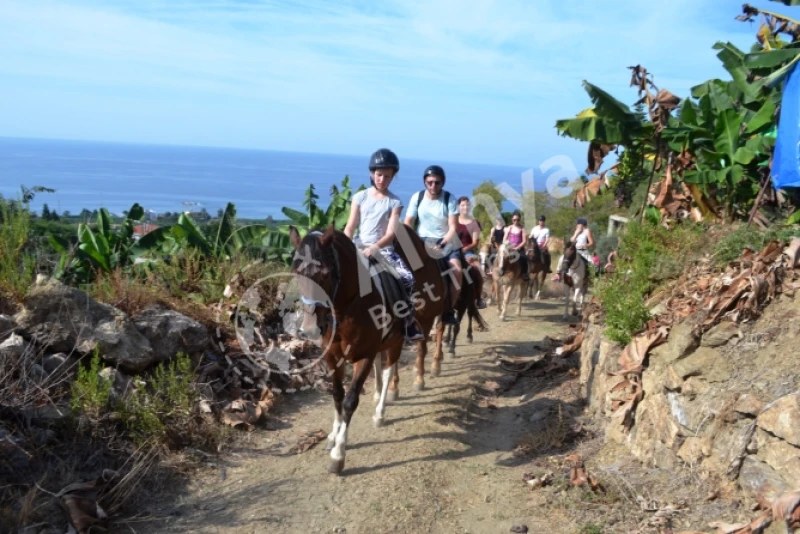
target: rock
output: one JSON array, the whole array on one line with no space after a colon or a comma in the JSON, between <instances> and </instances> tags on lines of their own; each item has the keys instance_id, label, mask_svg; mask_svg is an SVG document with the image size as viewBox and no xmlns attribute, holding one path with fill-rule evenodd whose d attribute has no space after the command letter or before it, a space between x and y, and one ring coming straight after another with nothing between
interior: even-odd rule
<instances>
[{"instance_id":1,"label":"rock","mask_svg":"<svg viewBox=\"0 0 800 534\"><path fill-rule=\"evenodd\" d=\"M135 385L131 377L126 375L117 369L107 367L100 371L99 376L112 384L111 399L115 401L121 400L135 388Z\"/></svg>"},{"instance_id":2,"label":"rock","mask_svg":"<svg viewBox=\"0 0 800 534\"><path fill-rule=\"evenodd\" d=\"M701 346L710 347L716 347L724 345L731 339L736 336L741 336L741 332L736 323L729 321L723 321L713 327L702 336L701 342Z\"/></svg>"},{"instance_id":3,"label":"rock","mask_svg":"<svg viewBox=\"0 0 800 534\"><path fill-rule=\"evenodd\" d=\"M761 495L767 502L771 502L778 496L790 489L788 484L781 477L777 472L764 462L759 461L751 456L747 456L743 460L739 476L739 483L742 488L751 492L756 496Z\"/></svg>"},{"instance_id":4,"label":"rock","mask_svg":"<svg viewBox=\"0 0 800 534\"><path fill-rule=\"evenodd\" d=\"M701 347L685 358L676 362L672 366L677 376L684 379L691 376L701 376L710 382L722 382L727 381L731 377L733 369L729 361L718 350L708 347Z\"/></svg>"},{"instance_id":5,"label":"rock","mask_svg":"<svg viewBox=\"0 0 800 534\"><path fill-rule=\"evenodd\" d=\"M667 365L682 359L691 353L699 344L699 339L696 335L694 330L696 326L701 319L701 314L697 313L688 317L682 322L674 326L670 332L667 342L653 349L650 353L649 358L652 365Z\"/></svg>"},{"instance_id":6,"label":"rock","mask_svg":"<svg viewBox=\"0 0 800 534\"><path fill-rule=\"evenodd\" d=\"M34 381L41 382L45 381L48 378L48 374L41 365L37 364L32 364L29 369L29 375Z\"/></svg>"},{"instance_id":7,"label":"rock","mask_svg":"<svg viewBox=\"0 0 800 534\"><path fill-rule=\"evenodd\" d=\"M77 360L69 357L64 353L53 354L45 355L42 359L42 366L46 373L60 375L66 373L76 373L77 369Z\"/></svg>"},{"instance_id":8,"label":"rock","mask_svg":"<svg viewBox=\"0 0 800 534\"><path fill-rule=\"evenodd\" d=\"M800 390L791 394L783 396L769 404L758 416L757 421L758 426L763 429L797 447L800 447Z\"/></svg>"},{"instance_id":9,"label":"rock","mask_svg":"<svg viewBox=\"0 0 800 534\"><path fill-rule=\"evenodd\" d=\"M9 317L5 315L0 314L0 341L3 341L9 337L13 332L16 327L15 322Z\"/></svg>"},{"instance_id":10,"label":"rock","mask_svg":"<svg viewBox=\"0 0 800 534\"><path fill-rule=\"evenodd\" d=\"M550 407L546 407L535 411L529 416L528 421L532 423L543 420L547 418L550 412Z\"/></svg>"},{"instance_id":11,"label":"rock","mask_svg":"<svg viewBox=\"0 0 800 534\"><path fill-rule=\"evenodd\" d=\"M788 257L789 263L792 268L796 268L800 267L800 237L792 237L792 238L788 246L784 249L783 253Z\"/></svg>"},{"instance_id":12,"label":"rock","mask_svg":"<svg viewBox=\"0 0 800 534\"><path fill-rule=\"evenodd\" d=\"M734 405L734 411L747 415L754 416L758 416L766 404L760 400L753 394L741 394Z\"/></svg>"},{"instance_id":13,"label":"rock","mask_svg":"<svg viewBox=\"0 0 800 534\"><path fill-rule=\"evenodd\" d=\"M12 334L7 339L0 344L0 366L15 365L20 359L26 351L31 350L31 345L18 334Z\"/></svg>"},{"instance_id":14,"label":"rock","mask_svg":"<svg viewBox=\"0 0 800 534\"><path fill-rule=\"evenodd\" d=\"M58 406L50 404L38 407L24 408L22 412L24 416L30 419L33 423L45 425L53 425L65 423L69 419L70 413L69 408L62 406Z\"/></svg>"},{"instance_id":15,"label":"rock","mask_svg":"<svg viewBox=\"0 0 800 534\"><path fill-rule=\"evenodd\" d=\"M161 307L152 306L133 318L134 323L139 332L148 340L153 348L154 362L170 361L179 351L188 354L203 351L211 344L211 340L205 327L198 322L180 313Z\"/></svg>"},{"instance_id":16,"label":"rock","mask_svg":"<svg viewBox=\"0 0 800 534\"><path fill-rule=\"evenodd\" d=\"M704 450L706 447L705 440L697 437L690 436L686 438L676 453L685 463L692 465L696 465L705 457Z\"/></svg>"},{"instance_id":17,"label":"rock","mask_svg":"<svg viewBox=\"0 0 800 534\"><path fill-rule=\"evenodd\" d=\"M152 347L148 341L135 327L133 323L124 313L110 305L99 303L80 290L66 286L55 280L43 278L38 280L23 301L23 309L14 318L24 335L55 351L68 353L74 349L82 353L90 353L97 347L102 358L130 372L138 372L147 368L154 360Z\"/></svg>"},{"instance_id":18,"label":"rock","mask_svg":"<svg viewBox=\"0 0 800 534\"><path fill-rule=\"evenodd\" d=\"M11 480L13 474L26 470L29 466L29 457L24 448L24 441L0 425L0 458L4 459L0 463L0 477L4 480Z\"/></svg>"},{"instance_id":19,"label":"rock","mask_svg":"<svg viewBox=\"0 0 800 534\"><path fill-rule=\"evenodd\" d=\"M794 489L800 486L800 449L782 440L771 435L763 430L759 429L756 435L758 450L756 457L766 463L771 467Z\"/></svg>"}]
</instances>

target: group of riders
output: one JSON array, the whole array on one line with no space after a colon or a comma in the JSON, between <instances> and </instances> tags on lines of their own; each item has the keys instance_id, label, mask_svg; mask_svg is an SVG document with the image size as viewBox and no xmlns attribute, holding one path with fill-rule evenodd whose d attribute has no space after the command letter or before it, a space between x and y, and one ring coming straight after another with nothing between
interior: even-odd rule
<instances>
[{"instance_id":1,"label":"group of riders","mask_svg":"<svg viewBox=\"0 0 800 534\"><path fill-rule=\"evenodd\" d=\"M429 165L423 173L424 190L414 193L409 202L403 223L413 228L424 242L427 250L448 264L450 275L450 305L442 317L443 324L456 324L455 308L460 295L465 267L474 266L483 274L484 270L479 252L481 226L471 215L471 201L466 195L457 199L444 189L446 178L444 169L438 165ZM410 268L394 248L395 230L399 225L403 203L389 188L400 168L399 159L393 151L382 147L371 155L369 166L371 187L358 192L352 198L350 214L344 232L370 260L383 265L402 281L407 296L415 292L414 276ZM510 225L506 226L502 215L498 215L491 237L490 250L494 255L502 244L518 251L524 278L528 280L526 248L529 239L535 240L547 273L551 272L549 248L551 237L544 215L539 216L537 224L528 235L522 225L520 215L516 212L512 217ZM594 246L594 239L585 218L579 218L571 242L575 243L579 254L590 266L593 260L588 250ZM412 313L405 317L405 335L410 342L425 338ZM481 295L482 280L478 280L476 307L483 309L486 305Z\"/></svg>"}]
</instances>

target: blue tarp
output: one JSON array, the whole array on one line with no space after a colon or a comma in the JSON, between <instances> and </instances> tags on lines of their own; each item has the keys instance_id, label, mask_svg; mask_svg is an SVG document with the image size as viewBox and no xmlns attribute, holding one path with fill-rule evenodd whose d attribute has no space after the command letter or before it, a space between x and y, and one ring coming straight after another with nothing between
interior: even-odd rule
<instances>
[{"instance_id":1,"label":"blue tarp","mask_svg":"<svg viewBox=\"0 0 800 534\"><path fill-rule=\"evenodd\" d=\"M796 63L790 72L783 88L777 138L771 172L773 184L776 189L791 187L800 187L800 74Z\"/></svg>"}]
</instances>

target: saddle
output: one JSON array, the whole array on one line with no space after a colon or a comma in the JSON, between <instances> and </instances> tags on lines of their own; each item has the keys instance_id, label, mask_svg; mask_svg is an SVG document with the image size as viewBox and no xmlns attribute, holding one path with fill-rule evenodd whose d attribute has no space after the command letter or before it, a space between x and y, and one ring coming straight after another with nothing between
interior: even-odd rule
<instances>
[{"instance_id":1,"label":"saddle","mask_svg":"<svg viewBox=\"0 0 800 534\"><path fill-rule=\"evenodd\" d=\"M376 269L378 274L370 273L383 296L385 303L387 312L391 312L396 302L409 302L410 296L401 280L385 268L383 269ZM370 267L379 265L378 260L371 256L369 260Z\"/></svg>"}]
</instances>

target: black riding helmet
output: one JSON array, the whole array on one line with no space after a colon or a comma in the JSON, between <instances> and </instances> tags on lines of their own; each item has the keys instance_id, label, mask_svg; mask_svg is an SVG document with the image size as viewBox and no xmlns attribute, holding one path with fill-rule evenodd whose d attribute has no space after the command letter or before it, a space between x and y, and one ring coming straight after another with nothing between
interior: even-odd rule
<instances>
[{"instance_id":1,"label":"black riding helmet","mask_svg":"<svg viewBox=\"0 0 800 534\"><path fill-rule=\"evenodd\" d=\"M578 218L576 222L581 225L586 226L588 226L588 222L586 218L580 217L582 218Z\"/></svg>"},{"instance_id":2,"label":"black riding helmet","mask_svg":"<svg viewBox=\"0 0 800 534\"><path fill-rule=\"evenodd\" d=\"M538 218L539 221L546 221L546 217L544 215L540 215Z\"/></svg>"},{"instance_id":3,"label":"black riding helmet","mask_svg":"<svg viewBox=\"0 0 800 534\"><path fill-rule=\"evenodd\" d=\"M423 176L423 180L429 176L438 176L442 178L442 183L446 182L446 177L445 172L441 166L437 165L429 165L425 170Z\"/></svg>"},{"instance_id":4,"label":"black riding helmet","mask_svg":"<svg viewBox=\"0 0 800 534\"><path fill-rule=\"evenodd\" d=\"M389 168L394 169L395 173L399 172L399 160L396 154L392 151L386 148L381 148L372 154L369 164L369 170L374 171L380 168Z\"/></svg>"}]
</instances>

